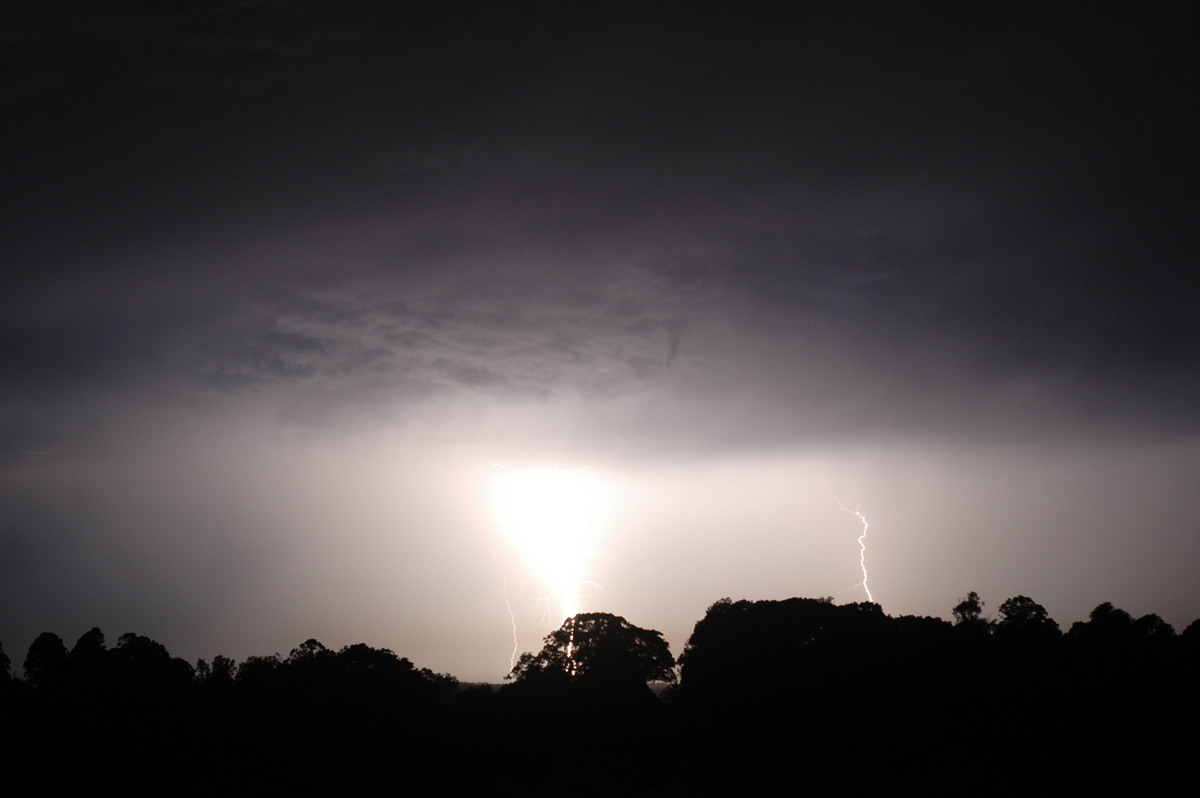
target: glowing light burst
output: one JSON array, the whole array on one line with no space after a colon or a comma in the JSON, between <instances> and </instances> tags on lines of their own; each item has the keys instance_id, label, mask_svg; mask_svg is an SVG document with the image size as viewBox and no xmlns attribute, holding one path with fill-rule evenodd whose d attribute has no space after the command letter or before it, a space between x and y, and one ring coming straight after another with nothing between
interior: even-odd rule
<instances>
[{"instance_id":1,"label":"glowing light burst","mask_svg":"<svg viewBox=\"0 0 1200 798\"><path fill-rule=\"evenodd\" d=\"M537 601L545 603L545 620L553 624L556 606L562 620L581 612L583 588L596 585L588 576L588 565L598 554L602 521L605 508L605 493L599 482L585 471L553 468L508 469L502 466L495 466L490 488L491 515L499 532L520 560L526 575L519 592L532 585L537 592ZM505 598L514 632L514 660L517 648L516 619L505 581Z\"/></svg>"},{"instance_id":2,"label":"glowing light burst","mask_svg":"<svg viewBox=\"0 0 1200 798\"><path fill-rule=\"evenodd\" d=\"M860 548L860 558L859 562L862 575L861 584L866 594L868 601L873 601L873 597L868 584L868 572L865 563L866 541L869 525L867 518L859 509L857 504L854 509L846 508L834 493L834 498L841 510L857 517L862 522L862 531L857 540Z\"/></svg>"}]
</instances>

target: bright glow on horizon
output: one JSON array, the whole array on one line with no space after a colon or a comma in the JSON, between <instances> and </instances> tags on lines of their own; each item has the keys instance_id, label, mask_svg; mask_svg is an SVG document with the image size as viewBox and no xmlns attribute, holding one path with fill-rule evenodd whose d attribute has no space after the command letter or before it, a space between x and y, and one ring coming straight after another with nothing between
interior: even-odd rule
<instances>
[{"instance_id":1,"label":"bright glow on horizon","mask_svg":"<svg viewBox=\"0 0 1200 798\"><path fill-rule=\"evenodd\" d=\"M557 605L563 620L581 611L583 585L591 583L587 576L587 563L596 555L604 506L604 493L598 481L585 471L544 468L513 470L496 466L490 495L492 516L505 539L521 559L527 571L526 583L532 582L540 592L539 598L547 602L547 614L553 622L553 606Z\"/></svg>"}]
</instances>

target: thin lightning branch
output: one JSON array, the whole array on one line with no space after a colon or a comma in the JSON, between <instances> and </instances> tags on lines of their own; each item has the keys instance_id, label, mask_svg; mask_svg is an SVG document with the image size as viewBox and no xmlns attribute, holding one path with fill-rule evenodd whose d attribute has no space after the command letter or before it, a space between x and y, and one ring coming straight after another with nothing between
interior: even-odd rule
<instances>
[{"instance_id":1,"label":"thin lightning branch","mask_svg":"<svg viewBox=\"0 0 1200 798\"><path fill-rule=\"evenodd\" d=\"M513 642L513 647L510 657L510 665L509 672L510 674L515 666L519 645L518 630L516 618L508 592L507 587L507 577L502 567L500 567L499 558L494 548L493 551L493 557L496 561L502 582L502 594L510 620Z\"/></svg>"},{"instance_id":2,"label":"thin lightning branch","mask_svg":"<svg viewBox=\"0 0 1200 798\"><path fill-rule=\"evenodd\" d=\"M833 495L841 510L857 517L862 523L862 533L857 539L860 549L860 567L863 577L861 583L863 588L866 593L868 601L873 601L873 597L868 585L868 572L865 563L865 555L866 547L865 542L868 532L869 525L867 519L858 508L857 506L853 509L845 507L834 493Z\"/></svg>"},{"instance_id":3,"label":"thin lightning branch","mask_svg":"<svg viewBox=\"0 0 1200 798\"><path fill-rule=\"evenodd\" d=\"M865 563L865 551L866 549L865 540L867 536L869 525L867 520L863 514L855 509L854 514L863 522L863 528L862 533L857 540L860 546L860 568L863 574L862 585L869 601L873 601L873 597L868 585L868 575Z\"/></svg>"},{"instance_id":4,"label":"thin lightning branch","mask_svg":"<svg viewBox=\"0 0 1200 798\"><path fill-rule=\"evenodd\" d=\"M556 596L553 591L544 589L533 570L528 570L516 590L516 597L525 598L528 603L537 606L543 606L542 621L548 628L553 628L553 603ZM529 589L531 584L540 591L533 595L528 597Z\"/></svg>"}]
</instances>

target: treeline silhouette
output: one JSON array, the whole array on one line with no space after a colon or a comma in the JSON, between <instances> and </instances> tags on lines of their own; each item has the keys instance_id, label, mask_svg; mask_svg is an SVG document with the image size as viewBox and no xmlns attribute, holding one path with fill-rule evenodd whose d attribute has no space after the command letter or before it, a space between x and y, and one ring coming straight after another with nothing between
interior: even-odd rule
<instances>
[{"instance_id":1,"label":"treeline silhouette","mask_svg":"<svg viewBox=\"0 0 1200 798\"><path fill-rule=\"evenodd\" d=\"M69 649L54 633L39 634L26 653L20 679L0 647L0 709L9 771L36 774L42 787L94 785L97 772L124 772L141 791L375 789L426 794L535 795L711 795L902 788L927 792L1129 790L1189 785L1198 736L1200 620L1180 634L1156 615L1135 618L1105 602L1066 632L1028 596L1009 598L991 620L974 592L953 607L952 619L886 615L878 604L799 598L777 601L718 601L707 609L676 662L661 634L607 613L578 614L546 637L541 651L524 653L505 686L460 684L456 678L418 667L389 650L357 644L335 651L310 638L286 655L253 656L238 664L223 655L189 664L147 637L125 633L109 648L100 629L89 630Z\"/></svg>"}]
</instances>

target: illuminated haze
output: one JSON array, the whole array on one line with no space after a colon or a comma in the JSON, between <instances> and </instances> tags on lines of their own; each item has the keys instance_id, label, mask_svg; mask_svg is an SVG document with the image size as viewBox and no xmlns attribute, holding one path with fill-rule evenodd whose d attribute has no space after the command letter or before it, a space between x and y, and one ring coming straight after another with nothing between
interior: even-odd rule
<instances>
[{"instance_id":1,"label":"illuminated haze","mask_svg":"<svg viewBox=\"0 0 1200 798\"><path fill-rule=\"evenodd\" d=\"M188 659L284 652L311 636L332 647L365 641L466 680L499 680L514 648L505 592L516 600L522 651L562 621L514 583L523 567L490 497L496 467L585 473L605 488L578 606L662 631L676 653L714 599L822 596L863 601L859 520L837 501L870 519L865 556L872 596L887 612L943 615L970 589L993 611L1009 595L1033 596L1065 627L1107 600L1136 615L1157 612L1180 629L1200 614L1198 330L1189 283L1197 261L1195 133L1181 98L1194 95L1192 48L1168 14L1093 19L1091 9L989 15L956 5L805 6L779 19L553 3L379 12L367 4L208 3L188 11L17 11L10 29L4 88L3 290L0 294L0 640L15 663L41 630L72 641L89 628L146 634Z\"/></svg>"}]
</instances>

